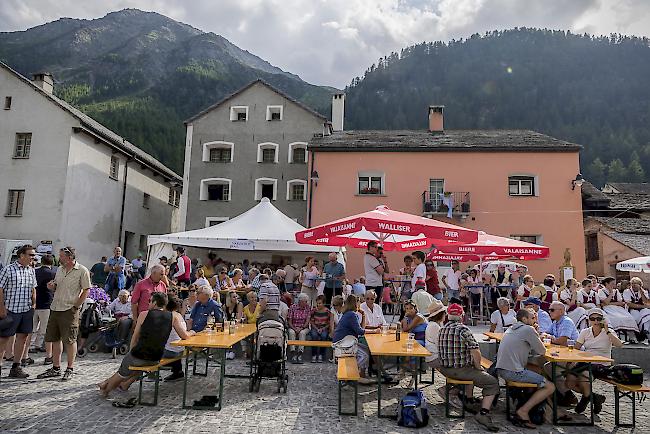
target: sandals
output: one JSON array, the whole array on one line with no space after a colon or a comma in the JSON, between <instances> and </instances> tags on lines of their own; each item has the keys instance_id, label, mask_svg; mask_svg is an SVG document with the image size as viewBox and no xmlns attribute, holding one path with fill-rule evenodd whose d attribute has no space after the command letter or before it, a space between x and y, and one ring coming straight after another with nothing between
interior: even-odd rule
<instances>
[{"instance_id":1,"label":"sandals","mask_svg":"<svg viewBox=\"0 0 650 434\"><path fill-rule=\"evenodd\" d=\"M521 419L516 413L512 416L511 420L513 424L514 425L521 428L532 429L537 429L537 425L533 424L530 420L525 420Z\"/></svg>"},{"instance_id":2,"label":"sandals","mask_svg":"<svg viewBox=\"0 0 650 434\"><path fill-rule=\"evenodd\" d=\"M126 401L116 401L112 402L112 406L116 407L117 408L132 408L136 406L137 402L137 398L131 398Z\"/></svg>"},{"instance_id":3,"label":"sandals","mask_svg":"<svg viewBox=\"0 0 650 434\"><path fill-rule=\"evenodd\" d=\"M194 402L194 406L197 407L215 407L219 400L217 396L213 396L205 395L207 396L203 396L200 400L195 400Z\"/></svg>"}]
</instances>

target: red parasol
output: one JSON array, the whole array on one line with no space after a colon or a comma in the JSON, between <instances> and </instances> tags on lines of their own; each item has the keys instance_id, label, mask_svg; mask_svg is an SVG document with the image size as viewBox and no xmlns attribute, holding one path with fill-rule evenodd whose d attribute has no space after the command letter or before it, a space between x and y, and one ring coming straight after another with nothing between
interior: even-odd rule
<instances>
[{"instance_id":1,"label":"red parasol","mask_svg":"<svg viewBox=\"0 0 650 434\"><path fill-rule=\"evenodd\" d=\"M474 243L466 243L450 242L438 249L436 253L453 254L465 254L481 256L499 256L497 259L508 258L516 258L520 260L526 260L543 259L548 257L551 250L547 247L499 236L491 235L481 231L479 232L478 241Z\"/></svg>"},{"instance_id":2,"label":"red parasol","mask_svg":"<svg viewBox=\"0 0 650 434\"><path fill-rule=\"evenodd\" d=\"M369 241L379 241L386 250L408 250L429 248L435 244L446 245L450 242L461 244L468 244L478 241L478 232L473 230L427 218L392 210L385 206L381 205L374 210L348 217L298 232L295 236L298 243L305 244L336 246L347 246L359 248L365 247Z\"/></svg>"}]
</instances>

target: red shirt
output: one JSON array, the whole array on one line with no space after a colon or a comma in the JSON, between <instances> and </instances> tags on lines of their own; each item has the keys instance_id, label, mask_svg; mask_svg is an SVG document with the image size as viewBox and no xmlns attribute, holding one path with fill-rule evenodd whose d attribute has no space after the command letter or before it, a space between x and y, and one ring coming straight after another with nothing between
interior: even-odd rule
<instances>
[{"instance_id":1,"label":"red shirt","mask_svg":"<svg viewBox=\"0 0 650 434\"><path fill-rule=\"evenodd\" d=\"M140 313L149 310L149 304L151 296L155 292L160 292L167 293L167 285L162 280L155 284L149 276L148 278L142 280L135 285L134 290L131 296L131 303L138 306L138 313Z\"/></svg>"},{"instance_id":2,"label":"red shirt","mask_svg":"<svg viewBox=\"0 0 650 434\"><path fill-rule=\"evenodd\" d=\"M427 292L433 295L441 292L439 284L438 276L437 271L435 267L430 267L432 268L427 268L426 278L426 282Z\"/></svg>"}]
</instances>

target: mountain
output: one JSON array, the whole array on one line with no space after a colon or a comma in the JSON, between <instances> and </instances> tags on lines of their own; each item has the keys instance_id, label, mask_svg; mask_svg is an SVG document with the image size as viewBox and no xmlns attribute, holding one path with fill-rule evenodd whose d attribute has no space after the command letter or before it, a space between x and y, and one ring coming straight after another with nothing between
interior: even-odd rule
<instances>
[{"instance_id":1,"label":"mountain","mask_svg":"<svg viewBox=\"0 0 650 434\"><path fill-rule=\"evenodd\" d=\"M92 20L65 18L23 31L0 33L0 59L27 77L37 72L51 72L55 80L55 93L153 155L178 172L182 173L185 131L182 121L257 78L261 78L315 109L327 114L329 109L331 89L314 86L250 53L237 47L221 36L199 30L156 13L126 9Z\"/></svg>"},{"instance_id":2,"label":"mountain","mask_svg":"<svg viewBox=\"0 0 650 434\"><path fill-rule=\"evenodd\" d=\"M355 78L346 90L346 129L381 129L426 128L427 107L431 104L445 104L445 128L522 128L531 129L583 145L581 160L583 174L599 187L606 181L650 181L650 48L648 39L616 35L608 37L594 37L567 32L521 28L475 35L465 40L417 44L383 58L369 68L362 78Z\"/></svg>"}]
</instances>

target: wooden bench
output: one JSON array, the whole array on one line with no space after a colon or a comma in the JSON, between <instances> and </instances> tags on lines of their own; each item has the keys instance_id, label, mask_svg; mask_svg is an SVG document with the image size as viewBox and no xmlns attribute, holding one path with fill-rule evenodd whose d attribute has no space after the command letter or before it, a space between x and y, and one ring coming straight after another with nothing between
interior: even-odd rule
<instances>
[{"instance_id":1,"label":"wooden bench","mask_svg":"<svg viewBox=\"0 0 650 434\"><path fill-rule=\"evenodd\" d=\"M129 370L140 372L139 379L139 383L138 404L145 406L156 406L158 397L160 374L160 369L163 367L180 360L181 360L188 355L184 350L178 357L172 358L162 358L157 364L144 366L129 366ZM154 396L153 401L147 402L142 400L143 381L147 374L154 374Z\"/></svg>"},{"instance_id":2,"label":"wooden bench","mask_svg":"<svg viewBox=\"0 0 650 434\"><path fill-rule=\"evenodd\" d=\"M472 380L461 380L445 376L446 383L445 386L445 416L448 418L464 418L465 414L465 410L464 406L465 402L464 392L465 386L472 386L473 384ZM461 393L463 403L463 407L461 410L459 415L452 415L450 410L449 399L449 392L454 389L458 389ZM481 365L483 369L488 369L493 363L491 360L481 356ZM439 369L438 371L444 376L444 375Z\"/></svg>"},{"instance_id":3,"label":"wooden bench","mask_svg":"<svg viewBox=\"0 0 650 434\"><path fill-rule=\"evenodd\" d=\"M506 402L506 419L510 421L512 417L510 410L510 389L513 388L527 389L532 388L537 389L538 385L533 383L529 383L512 381L506 381L505 386L506 394L505 398Z\"/></svg>"},{"instance_id":4,"label":"wooden bench","mask_svg":"<svg viewBox=\"0 0 650 434\"><path fill-rule=\"evenodd\" d=\"M297 346L318 347L331 348L333 342L329 341L323 341L301 340L288 340L286 345L293 346Z\"/></svg>"},{"instance_id":5,"label":"wooden bench","mask_svg":"<svg viewBox=\"0 0 650 434\"><path fill-rule=\"evenodd\" d=\"M339 415L357 415L358 403L358 382L361 377L358 368L356 357L341 357L337 359L338 370L337 368L338 392L338 409ZM342 388L349 383L352 383L354 391L354 412L342 412Z\"/></svg>"},{"instance_id":6,"label":"wooden bench","mask_svg":"<svg viewBox=\"0 0 650 434\"><path fill-rule=\"evenodd\" d=\"M635 427L636 419L636 395L641 394L650 393L650 387L643 385L627 385L619 383L613 380L600 378L598 379L614 386L615 410L615 425L622 427ZM620 423L620 398L629 398L632 404L632 423Z\"/></svg>"}]
</instances>

